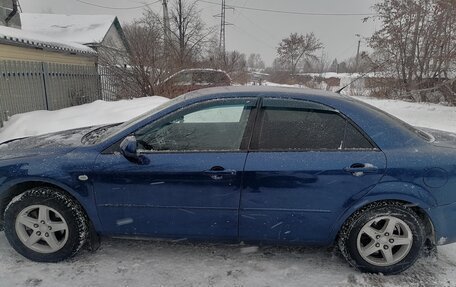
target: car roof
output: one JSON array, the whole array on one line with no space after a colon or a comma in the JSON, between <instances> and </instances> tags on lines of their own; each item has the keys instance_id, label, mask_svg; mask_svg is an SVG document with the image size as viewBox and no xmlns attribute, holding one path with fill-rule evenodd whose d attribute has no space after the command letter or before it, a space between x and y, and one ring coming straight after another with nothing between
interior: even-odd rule
<instances>
[{"instance_id":1,"label":"car roof","mask_svg":"<svg viewBox=\"0 0 456 287\"><path fill-rule=\"evenodd\" d=\"M344 106L360 102L360 101L351 97L328 91L307 88L287 87L265 86L222 86L202 89L190 92L179 97L182 101L197 101L206 99L217 99L239 97L260 97L293 98L297 98L305 100L318 102L329 106L337 110Z\"/></svg>"}]
</instances>

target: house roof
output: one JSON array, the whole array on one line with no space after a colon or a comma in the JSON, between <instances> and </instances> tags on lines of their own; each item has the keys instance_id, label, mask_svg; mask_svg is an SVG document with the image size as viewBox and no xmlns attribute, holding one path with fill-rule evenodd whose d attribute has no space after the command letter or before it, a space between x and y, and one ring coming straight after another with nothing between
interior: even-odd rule
<instances>
[{"instance_id":1,"label":"house roof","mask_svg":"<svg viewBox=\"0 0 456 287\"><path fill-rule=\"evenodd\" d=\"M39 48L47 50L52 50L60 52L76 53L79 54L96 55L95 51L89 47L77 43L66 41L58 40L44 35L9 27L0 26L0 43L27 47Z\"/></svg>"},{"instance_id":2,"label":"house roof","mask_svg":"<svg viewBox=\"0 0 456 287\"><path fill-rule=\"evenodd\" d=\"M121 29L117 17L110 15L73 15L21 13L22 30L35 32L44 35L62 40L74 42L85 45L101 43L112 25L114 24L117 30Z\"/></svg>"}]
</instances>

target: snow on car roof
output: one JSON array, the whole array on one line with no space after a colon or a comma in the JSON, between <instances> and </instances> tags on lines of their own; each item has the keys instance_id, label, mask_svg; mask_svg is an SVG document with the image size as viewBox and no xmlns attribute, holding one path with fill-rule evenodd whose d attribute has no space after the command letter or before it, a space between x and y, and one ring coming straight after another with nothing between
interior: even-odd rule
<instances>
[{"instance_id":1,"label":"snow on car roof","mask_svg":"<svg viewBox=\"0 0 456 287\"><path fill-rule=\"evenodd\" d=\"M43 35L10 27L0 26L0 42L5 43L24 46L29 46L60 51L83 54L96 54L96 52L92 49L83 45L74 42L57 40L53 38Z\"/></svg>"},{"instance_id":2,"label":"snow on car roof","mask_svg":"<svg viewBox=\"0 0 456 287\"><path fill-rule=\"evenodd\" d=\"M22 30L30 31L56 38L81 44L101 43L110 28L116 19L116 16L110 15L74 15L52 14L21 13Z\"/></svg>"}]
</instances>

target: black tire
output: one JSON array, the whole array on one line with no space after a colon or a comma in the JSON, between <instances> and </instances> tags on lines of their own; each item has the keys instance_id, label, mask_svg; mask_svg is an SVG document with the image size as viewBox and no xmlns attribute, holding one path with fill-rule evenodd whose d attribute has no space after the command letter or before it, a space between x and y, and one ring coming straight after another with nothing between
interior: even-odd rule
<instances>
[{"instance_id":1,"label":"black tire","mask_svg":"<svg viewBox=\"0 0 456 287\"><path fill-rule=\"evenodd\" d=\"M86 242L88 234L88 220L81 206L71 198L60 190L48 187L41 187L31 189L14 198L7 207L4 214L5 222L5 234L12 247L21 255L33 261L42 262L58 262L70 258L76 254ZM61 231L65 233L68 232L65 243L62 242L60 249L54 252L44 253L33 250L25 245L21 240L16 229L16 219L22 211L35 205L48 207L58 212L66 222L67 227L67 231ZM29 233L34 233L30 229Z\"/></svg>"},{"instance_id":2,"label":"black tire","mask_svg":"<svg viewBox=\"0 0 456 287\"><path fill-rule=\"evenodd\" d=\"M346 222L339 233L338 244L339 249L349 264L356 268L362 272L375 273L381 273L385 275L390 275L397 274L411 267L420 256L426 239L424 225L421 219L413 210L398 202L378 202L367 206L353 214ZM401 260L394 264L386 266L380 266L371 263L365 260L358 250L358 236L364 226L373 220L377 218L381 219L383 217L391 217L399 219L409 227L412 235L412 243L408 252ZM380 249L374 256L381 256L382 252Z\"/></svg>"}]
</instances>

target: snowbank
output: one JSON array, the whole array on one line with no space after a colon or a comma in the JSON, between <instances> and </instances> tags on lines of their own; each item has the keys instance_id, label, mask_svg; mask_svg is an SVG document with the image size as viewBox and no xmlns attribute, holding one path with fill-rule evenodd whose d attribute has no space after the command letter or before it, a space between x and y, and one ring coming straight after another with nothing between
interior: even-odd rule
<instances>
[{"instance_id":1,"label":"snowbank","mask_svg":"<svg viewBox=\"0 0 456 287\"><path fill-rule=\"evenodd\" d=\"M21 137L38 135L70 129L98 125L123 122L146 112L169 100L167 98L154 96L129 100L123 100L114 102L96 101L92 103L68 108L55 111L46 111L42 110L14 115L6 122L4 127L0 129L0 143L7 140Z\"/></svg>"}]
</instances>

